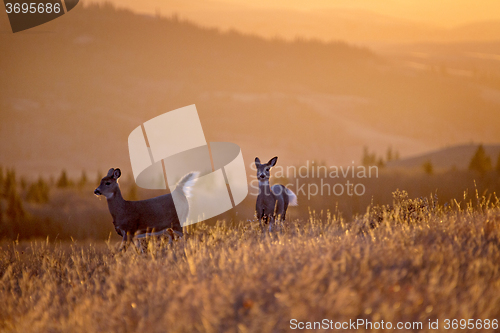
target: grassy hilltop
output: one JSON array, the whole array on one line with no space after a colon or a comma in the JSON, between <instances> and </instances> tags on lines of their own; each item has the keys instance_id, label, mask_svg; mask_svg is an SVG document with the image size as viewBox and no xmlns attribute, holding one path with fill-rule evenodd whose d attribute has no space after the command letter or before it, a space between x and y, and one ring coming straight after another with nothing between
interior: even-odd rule
<instances>
[{"instance_id":1,"label":"grassy hilltop","mask_svg":"<svg viewBox=\"0 0 500 333\"><path fill-rule=\"evenodd\" d=\"M246 228L235 228L222 225L192 229L187 237L170 246L163 242L148 243L146 253L138 254L132 247L124 254L117 254L112 243L97 243L5 242L0 245L0 330L12 332L40 331L63 332L138 332L146 330L155 332L290 332L290 320L305 321L319 321L327 319L337 322L362 319L371 322L412 325L407 331L416 331L420 322L424 331L429 331L427 322L439 320L439 331L444 331L445 319L480 319L483 327L491 327L500 316L500 201L476 197L444 206L436 203L435 198L412 200L403 192L397 192L392 207L371 207L368 213L349 222L333 213L288 223L279 233L262 233L249 224Z\"/></svg>"}]
</instances>

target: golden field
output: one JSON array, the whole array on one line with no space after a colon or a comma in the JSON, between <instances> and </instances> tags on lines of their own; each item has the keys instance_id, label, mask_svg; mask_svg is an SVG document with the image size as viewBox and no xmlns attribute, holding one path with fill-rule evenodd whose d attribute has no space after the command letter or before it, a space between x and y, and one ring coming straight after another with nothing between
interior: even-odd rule
<instances>
[{"instance_id":1,"label":"golden field","mask_svg":"<svg viewBox=\"0 0 500 333\"><path fill-rule=\"evenodd\" d=\"M365 214L346 221L338 212L311 212L309 219L287 222L278 232L261 232L254 221L232 226L221 223L211 227L206 225L188 229L186 237L169 246L164 240L151 239L144 253L140 253L132 246L124 253L117 253L114 242L83 243L79 242L2 242L0 253L0 331L7 332L277 332L291 331L291 319L304 322L327 319L336 322L362 319L374 323L423 322L423 331L429 331L427 323L439 320L439 331L444 331L444 320L461 319L488 320L500 319L500 201L495 197L466 197L441 206L434 197L412 200L403 192L396 191L391 206L369 206Z\"/></svg>"},{"instance_id":2,"label":"golden field","mask_svg":"<svg viewBox=\"0 0 500 333\"><path fill-rule=\"evenodd\" d=\"M497 0L483 0L480 5L465 0L359 1L297 1L185 0L96 0L84 2L60 18L20 33L12 33L8 15L0 16L0 332L287 332L309 327L315 331L353 331L352 321L358 331L432 331L498 331L500 316L500 202L494 193L500 193L500 12ZM187 228L185 237L170 244L159 238L144 242L142 253L132 246L125 252L117 252L119 240L104 198L94 196L94 190L110 167L122 169L120 185L126 200L141 200L167 193L138 188L130 165L128 139L132 130L159 115L195 103L207 142L233 142L242 149L250 192L244 201L225 213ZM286 185L298 196L299 206L288 209L286 224L272 233L260 230L254 217L257 188L254 157L266 160L279 155L270 183ZM374 176L361 176L353 170L376 167ZM164 131L174 131L176 124L167 124ZM351 195L348 188L363 190Z\"/></svg>"}]
</instances>

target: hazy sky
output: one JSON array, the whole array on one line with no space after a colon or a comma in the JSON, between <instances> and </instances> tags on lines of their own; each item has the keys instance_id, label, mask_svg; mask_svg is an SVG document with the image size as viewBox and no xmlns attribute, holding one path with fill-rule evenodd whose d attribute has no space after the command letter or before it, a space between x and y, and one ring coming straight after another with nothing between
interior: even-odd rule
<instances>
[{"instance_id":1,"label":"hazy sky","mask_svg":"<svg viewBox=\"0 0 500 333\"><path fill-rule=\"evenodd\" d=\"M253 0L252 2L256 4L274 6L286 7L298 9L341 8L348 8L370 10L378 13L400 18L430 23L438 25L450 26L477 21L500 19L500 1L496 0L483 0L479 1L463 0L333 0L310 0L306 1L302 0ZM245 3L243 0L229 0L232 2Z\"/></svg>"},{"instance_id":2,"label":"hazy sky","mask_svg":"<svg viewBox=\"0 0 500 333\"><path fill-rule=\"evenodd\" d=\"M222 1L202 0L111 0L118 5L127 7L136 11L153 13L159 9L163 15L176 11L181 14L185 11L195 11L202 10L213 11L221 8L237 10L251 7L256 8L280 8L300 10L311 10L329 8L361 9L401 19L416 21L446 27L450 27L467 23L489 20L500 20L500 0L483 0L479 1L465 0L332 0L226 0ZM88 0L85 2L104 2L110 0Z\"/></svg>"}]
</instances>

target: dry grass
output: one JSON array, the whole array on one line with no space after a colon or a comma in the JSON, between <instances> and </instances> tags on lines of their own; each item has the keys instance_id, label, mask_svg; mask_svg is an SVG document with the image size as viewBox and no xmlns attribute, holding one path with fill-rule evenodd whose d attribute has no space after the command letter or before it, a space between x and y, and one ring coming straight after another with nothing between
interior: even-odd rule
<instances>
[{"instance_id":1,"label":"dry grass","mask_svg":"<svg viewBox=\"0 0 500 333\"><path fill-rule=\"evenodd\" d=\"M3 243L0 249L0 330L7 332L273 332L290 331L290 319L294 318L300 321L319 321L326 318L336 321L367 319L373 322L421 321L426 332L429 319L440 319L440 331L443 319L500 319L500 204L481 199L473 203L444 207L436 205L432 200L408 200L403 193L398 193L393 207L372 207L367 214L348 222L331 213L315 217L313 212L309 221L290 222L281 232L262 233L249 224L245 229L222 226L198 228L172 246L162 243L148 246L147 253L139 254L131 247L125 254L116 254L111 244L48 243L40 242L13 244Z\"/></svg>"}]
</instances>

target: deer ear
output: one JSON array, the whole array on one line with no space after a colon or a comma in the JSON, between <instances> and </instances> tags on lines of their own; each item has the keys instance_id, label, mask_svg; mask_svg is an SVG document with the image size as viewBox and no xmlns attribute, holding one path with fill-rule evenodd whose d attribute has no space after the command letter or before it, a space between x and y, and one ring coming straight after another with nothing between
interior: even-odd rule
<instances>
[{"instance_id":1,"label":"deer ear","mask_svg":"<svg viewBox=\"0 0 500 333\"><path fill-rule=\"evenodd\" d=\"M269 159L268 165L271 167L274 167L276 165L278 157L277 156L273 157L270 161Z\"/></svg>"},{"instance_id":2,"label":"deer ear","mask_svg":"<svg viewBox=\"0 0 500 333\"><path fill-rule=\"evenodd\" d=\"M256 156L255 161L256 166L260 166L261 164L261 162L259 158L257 157Z\"/></svg>"},{"instance_id":3,"label":"deer ear","mask_svg":"<svg viewBox=\"0 0 500 333\"><path fill-rule=\"evenodd\" d=\"M107 177L112 177L115 170L116 169L113 168L109 169L108 174L107 172Z\"/></svg>"},{"instance_id":4,"label":"deer ear","mask_svg":"<svg viewBox=\"0 0 500 333\"><path fill-rule=\"evenodd\" d=\"M113 177L114 179L118 179L121 175L121 171L118 167L117 169L115 169L113 173Z\"/></svg>"}]
</instances>

